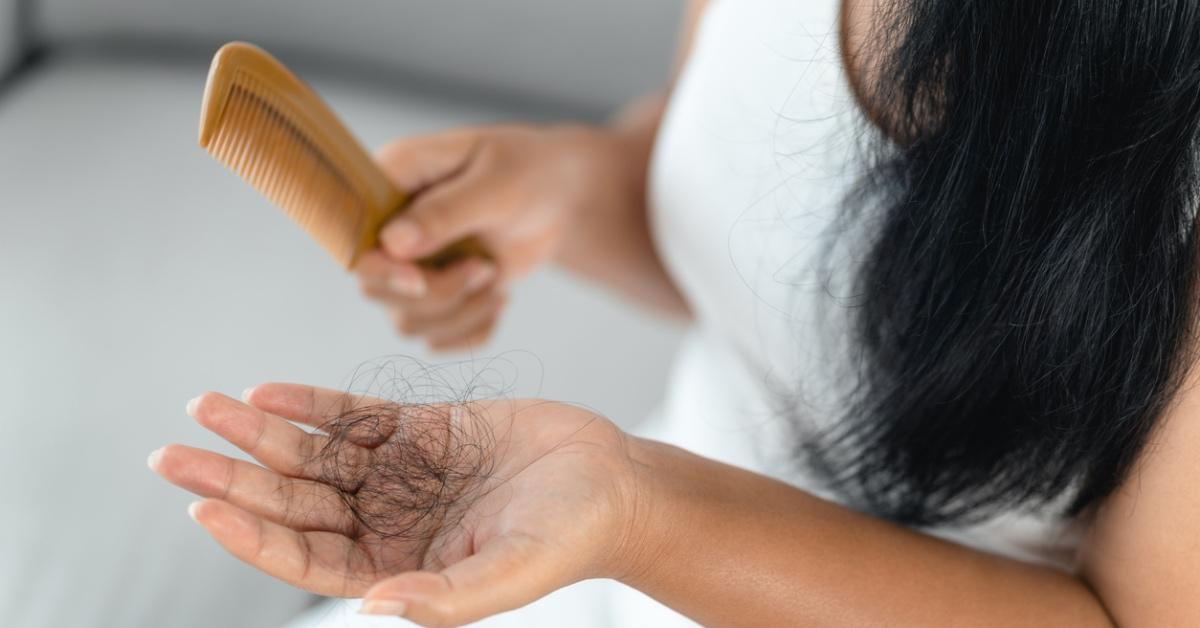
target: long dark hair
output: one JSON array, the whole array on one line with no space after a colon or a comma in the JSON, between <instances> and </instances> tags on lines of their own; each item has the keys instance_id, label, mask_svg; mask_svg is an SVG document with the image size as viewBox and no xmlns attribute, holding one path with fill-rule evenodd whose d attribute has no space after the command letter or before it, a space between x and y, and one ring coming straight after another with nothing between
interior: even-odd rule
<instances>
[{"instance_id":1,"label":"long dark hair","mask_svg":"<svg viewBox=\"0 0 1200 628\"><path fill-rule=\"evenodd\" d=\"M853 332L866 366L839 427L804 446L806 459L863 508L905 524L931 525L974 521L1004 510L1063 504L1062 515L1076 516L1112 492L1130 469L1191 365L1196 241L1193 227L1200 190L1200 2L1193 0L909 0L897 2L881 33L893 33L868 96L889 136L873 145L870 172L859 191L857 208L880 208L882 220L856 283L863 305L854 311Z\"/></svg>"}]
</instances>

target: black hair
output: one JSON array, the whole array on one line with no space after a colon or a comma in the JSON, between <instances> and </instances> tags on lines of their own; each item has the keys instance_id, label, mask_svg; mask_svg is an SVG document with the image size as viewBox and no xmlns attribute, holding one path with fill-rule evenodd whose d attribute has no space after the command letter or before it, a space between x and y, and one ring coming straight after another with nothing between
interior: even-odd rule
<instances>
[{"instance_id":1,"label":"black hair","mask_svg":"<svg viewBox=\"0 0 1200 628\"><path fill-rule=\"evenodd\" d=\"M327 436L324 445L307 463L320 470L320 481L336 489L338 498L354 521L358 542L403 541L423 550L437 530L457 526L467 510L481 496L482 487L493 474L495 438L487 422L478 416L471 402L461 401L443 404L410 404L383 402L344 407L318 428ZM346 444L369 448L369 455L351 455L347 452L361 451Z\"/></svg>"},{"instance_id":2,"label":"black hair","mask_svg":"<svg viewBox=\"0 0 1200 628\"><path fill-rule=\"evenodd\" d=\"M361 551L350 551L344 560L360 568L349 570L346 591L371 584L383 575L415 568L442 569L438 553L431 543L439 536L448 547L470 534L461 521L474 504L508 480L496 473L496 460L506 452L508 435L504 423L490 420L479 410L479 400L511 399L516 392L517 373L524 368L541 371L535 356L520 352L510 352L494 357L433 364L405 355L382 356L363 363L352 373L346 396L316 411L325 418L317 429L324 437L322 447L304 453L305 468L315 471L315 479L335 490L332 495L347 518L347 534ZM313 494L283 495L287 503L303 509L312 503Z\"/></svg>"},{"instance_id":3,"label":"black hair","mask_svg":"<svg viewBox=\"0 0 1200 628\"><path fill-rule=\"evenodd\" d=\"M1006 510L1061 504L1060 515L1076 517L1111 493L1127 474L1191 365L1193 320L1200 109L1200 2L1192 0L911 0L894 3L874 44L885 50L866 93L882 128L870 148L869 170L846 210L857 219L878 208L880 221L855 282L862 304L853 311L852 337L865 365L838 426L801 446L803 458L864 510L910 525L966 524Z\"/></svg>"}]
</instances>

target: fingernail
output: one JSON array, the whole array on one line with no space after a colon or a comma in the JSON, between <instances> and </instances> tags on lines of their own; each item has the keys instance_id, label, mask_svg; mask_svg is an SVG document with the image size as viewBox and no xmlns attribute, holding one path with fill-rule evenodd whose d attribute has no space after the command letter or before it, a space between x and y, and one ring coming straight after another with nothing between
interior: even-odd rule
<instances>
[{"instance_id":1,"label":"fingernail","mask_svg":"<svg viewBox=\"0 0 1200 628\"><path fill-rule=\"evenodd\" d=\"M197 407L200 401L200 396L197 396L188 401L186 407L186 413L190 416L194 416Z\"/></svg>"},{"instance_id":2,"label":"fingernail","mask_svg":"<svg viewBox=\"0 0 1200 628\"><path fill-rule=\"evenodd\" d=\"M405 220L401 220L392 223L385 230L383 237L386 246L392 253L405 254L411 252L419 245L422 235L420 228L416 223Z\"/></svg>"},{"instance_id":3,"label":"fingernail","mask_svg":"<svg viewBox=\"0 0 1200 628\"><path fill-rule=\"evenodd\" d=\"M162 455L163 448L160 447L149 454L147 459L147 463L148 467L152 470L156 470Z\"/></svg>"},{"instance_id":4,"label":"fingernail","mask_svg":"<svg viewBox=\"0 0 1200 628\"><path fill-rule=\"evenodd\" d=\"M242 401L248 403L249 399L256 387L250 387L243 390L241 397Z\"/></svg>"},{"instance_id":5,"label":"fingernail","mask_svg":"<svg viewBox=\"0 0 1200 628\"><path fill-rule=\"evenodd\" d=\"M407 610L407 603L399 600L383 600L373 599L371 600L366 600L360 609L358 613L370 615L380 615L403 616Z\"/></svg>"},{"instance_id":6,"label":"fingernail","mask_svg":"<svg viewBox=\"0 0 1200 628\"><path fill-rule=\"evenodd\" d=\"M190 517L191 518L198 523L197 514L197 510L201 503L200 501L196 501L189 504L187 510Z\"/></svg>"},{"instance_id":7,"label":"fingernail","mask_svg":"<svg viewBox=\"0 0 1200 628\"><path fill-rule=\"evenodd\" d=\"M420 277L406 276L394 276L389 279L389 285L393 291L411 297L419 297L424 295L426 287L425 283Z\"/></svg>"},{"instance_id":8,"label":"fingernail","mask_svg":"<svg viewBox=\"0 0 1200 628\"><path fill-rule=\"evenodd\" d=\"M482 288L495 276L496 270L494 266L490 264L484 264L471 271L465 286L468 292L476 292Z\"/></svg>"}]
</instances>

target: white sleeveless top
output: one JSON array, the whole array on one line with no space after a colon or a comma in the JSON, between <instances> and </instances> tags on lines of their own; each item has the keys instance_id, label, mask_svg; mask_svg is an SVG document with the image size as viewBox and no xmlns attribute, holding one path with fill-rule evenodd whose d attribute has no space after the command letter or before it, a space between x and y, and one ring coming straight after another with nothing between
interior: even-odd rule
<instances>
[{"instance_id":1,"label":"white sleeveless top","mask_svg":"<svg viewBox=\"0 0 1200 628\"><path fill-rule=\"evenodd\" d=\"M838 401L851 372L846 326L853 301L846 285L863 254L864 234L859 227L844 232L838 222L842 201L858 176L860 116L843 68L839 37L840 0L715 0L702 21L690 60L682 73L658 139L651 175L653 228L663 260L693 309L697 325L679 356L660 415L646 433L710 457L768 474L835 501L794 463L798 433L789 422L787 411L799 412L818 428L841 413ZM1071 569L1079 535L1077 528L1047 514L1007 514L977 526L928 530L935 535L1006 556ZM822 281L821 263L831 263L832 286ZM826 245L837 230L839 246L830 252Z\"/></svg>"}]
</instances>

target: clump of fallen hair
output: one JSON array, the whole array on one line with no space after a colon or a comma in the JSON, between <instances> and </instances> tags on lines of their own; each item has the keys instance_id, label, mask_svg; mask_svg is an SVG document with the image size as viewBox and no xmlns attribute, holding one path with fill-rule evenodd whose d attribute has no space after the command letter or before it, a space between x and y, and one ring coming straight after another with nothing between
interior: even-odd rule
<instances>
[{"instance_id":1,"label":"clump of fallen hair","mask_svg":"<svg viewBox=\"0 0 1200 628\"><path fill-rule=\"evenodd\" d=\"M354 375L348 393L336 406L318 409L327 419L317 429L327 437L320 449L308 454L306 468L317 470L315 479L331 487L353 523L352 538L374 563L362 566L373 573L437 566L435 540L440 544L461 540L462 518L479 499L504 481L495 477L498 440L482 399L511 398L520 354L432 366L405 356L388 356L364 364ZM360 555L346 557L349 561L363 560Z\"/></svg>"},{"instance_id":2,"label":"clump of fallen hair","mask_svg":"<svg viewBox=\"0 0 1200 628\"><path fill-rule=\"evenodd\" d=\"M338 495L359 526L361 534L389 541L400 540L417 547L426 547L438 530L459 523L463 514L483 490L484 481L492 475L494 437L486 422L475 413L470 402L430 405L375 404L350 409L334 417L319 428L330 437L316 456L323 481L339 489ZM365 449L366 455L348 454Z\"/></svg>"}]
</instances>

